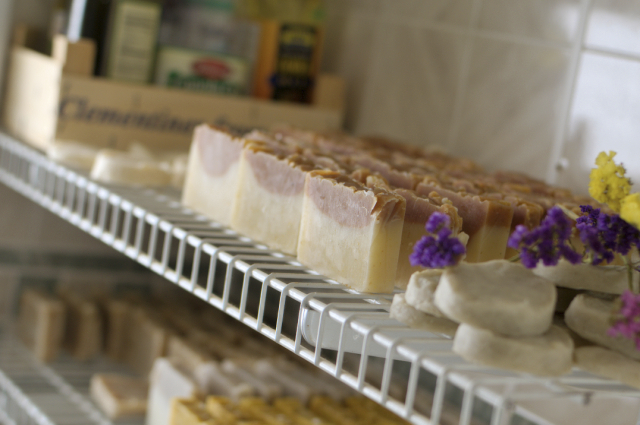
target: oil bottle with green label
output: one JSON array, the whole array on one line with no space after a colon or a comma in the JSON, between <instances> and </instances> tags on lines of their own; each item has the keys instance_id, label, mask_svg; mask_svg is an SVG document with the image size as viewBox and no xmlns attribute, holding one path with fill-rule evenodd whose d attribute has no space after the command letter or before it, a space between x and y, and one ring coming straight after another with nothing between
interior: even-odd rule
<instances>
[{"instance_id":1,"label":"oil bottle with green label","mask_svg":"<svg viewBox=\"0 0 640 425\"><path fill-rule=\"evenodd\" d=\"M256 97L297 102L308 103L312 101L314 86L320 63L323 37L323 25L325 17L324 0L238 0L239 14L243 17L259 21L261 25L261 38L257 62L255 67L253 92Z\"/></svg>"}]
</instances>

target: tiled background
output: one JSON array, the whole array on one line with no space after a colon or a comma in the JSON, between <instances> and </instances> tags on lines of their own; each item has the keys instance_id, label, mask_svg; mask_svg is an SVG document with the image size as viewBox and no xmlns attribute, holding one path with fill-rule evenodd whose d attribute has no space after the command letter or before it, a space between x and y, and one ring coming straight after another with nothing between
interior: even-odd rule
<instances>
[{"instance_id":1,"label":"tiled background","mask_svg":"<svg viewBox=\"0 0 640 425\"><path fill-rule=\"evenodd\" d=\"M473 158L489 168L503 168L522 171L585 193L588 173L598 152L607 149L616 150L636 182L640 180L640 0L326 0L328 13L324 70L341 74L348 80L346 127L357 134L378 133L419 145L436 144L453 153ZM45 26L51 0L14 0L14 19Z\"/></svg>"},{"instance_id":2,"label":"tiled background","mask_svg":"<svg viewBox=\"0 0 640 425\"><path fill-rule=\"evenodd\" d=\"M349 80L347 128L356 133L379 133L420 145L436 144L453 153L473 158L488 168L502 168L522 171L581 192L586 192L589 170L598 151L615 149L635 181L640 181L640 3L636 0L327 0L329 13L325 70L340 73Z\"/></svg>"}]
</instances>

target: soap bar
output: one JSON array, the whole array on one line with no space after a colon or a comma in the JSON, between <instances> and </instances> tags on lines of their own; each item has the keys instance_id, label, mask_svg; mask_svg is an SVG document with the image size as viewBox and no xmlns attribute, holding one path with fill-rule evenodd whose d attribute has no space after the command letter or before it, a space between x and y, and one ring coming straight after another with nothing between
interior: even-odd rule
<instances>
[{"instance_id":1,"label":"soap bar","mask_svg":"<svg viewBox=\"0 0 640 425\"><path fill-rule=\"evenodd\" d=\"M32 289L25 289L21 297L18 324L18 332L23 342L34 354L40 360L46 362L54 360L57 356L62 344L65 326L66 309L64 303L59 299L40 291Z\"/></svg>"},{"instance_id":2,"label":"soap bar","mask_svg":"<svg viewBox=\"0 0 640 425\"><path fill-rule=\"evenodd\" d=\"M191 376L193 376L198 367L203 364L213 360L213 357L203 349L193 342L188 340L182 336L174 335L170 335L168 339L166 354L166 357L177 367Z\"/></svg>"},{"instance_id":3,"label":"soap bar","mask_svg":"<svg viewBox=\"0 0 640 425\"><path fill-rule=\"evenodd\" d=\"M609 350L605 348L597 346L584 346L576 349L574 356L576 366L588 372L616 380L640 389L640 362L632 359L616 351Z\"/></svg>"},{"instance_id":4,"label":"soap bar","mask_svg":"<svg viewBox=\"0 0 640 425\"><path fill-rule=\"evenodd\" d=\"M302 219L298 247L298 260L307 266L327 276L362 292L391 292L394 287L406 204L404 198L396 194L380 189L369 189L340 173L331 171L310 171L306 177Z\"/></svg>"},{"instance_id":5,"label":"soap bar","mask_svg":"<svg viewBox=\"0 0 640 425\"><path fill-rule=\"evenodd\" d=\"M573 342L567 332L558 327L552 325L546 333L537 336L523 337L507 337L485 329L476 328L463 322L459 327L454 338L453 351L468 361L485 365L544 376L557 376L570 372L572 365Z\"/></svg>"},{"instance_id":6,"label":"soap bar","mask_svg":"<svg viewBox=\"0 0 640 425\"><path fill-rule=\"evenodd\" d=\"M295 397L302 403L306 405L311 395L317 391L312 383L300 376L298 370L289 371L283 370L270 359L261 359L254 362L252 366L252 371L259 377L265 380L270 380L278 384L282 387L284 396Z\"/></svg>"},{"instance_id":7,"label":"soap bar","mask_svg":"<svg viewBox=\"0 0 640 425\"><path fill-rule=\"evenodd\" d=\"M205 404L200 400L193 398L175 398L171 400L171 410L168 425L217 425L218 423L206 409Z\"/></svg>"},{"instance_id":8,"label":"soap bar","mask_svg":"<svg viewBox=\"0 0 640 425\"><path fill-rule=\"evenodd\" d=\"M413 273L423 269L421 266L411 266L409 258L413 251L415 245L420 239L426 235L425 225L431 215L436 212L445 214L449 217L451 225L452 235L455 236L461 231L462 225L462 219L458 214L457 209L449 203L443 203L441 199L428 196L420 196L415 191L404 189L397 189L393 191L402 196L406 202L406 211L404 220L398 265L396 276L396 287L403 289L407 287L410 278Z\"/></svg>"},{"instance_id":9,"label":"soap bar","mask_svg":"<svg viewBox=\"0 0 640 425\"><path fill-rule=\"evenodd\" d=\"M462 218L462 231L470 237L466 247L466 262L480 262L504 258L510 233L514 210L513 206L505 201L487 198L477 195L467 194L463 192L458 192L439 183L433 178L427 178L416 187L417 194L428 195L433 192L437 193L443 198L447 198L456 207L459 214Z\"/></svg>"},{"instance_id":10,"label":"soap bar","mask_svg":"<svg viewBox=\"0 0 640 425\"><path fill-rule=\"evenodd\" d=\"M640 352L636 347L635 342L622 336L612 337L606 333L611 326L610 319L615 309L614 301L603 299L585 294L580 294L574 298L569 307L565 313L565 321L568 327L584 338L597 344L621 353L636 360L640 360Z\"/></svg>"},{"instance_id":11,"label":"soap bar","mask_svg":"<svg viewBox=\"0 0 640 425\"><path fill-rule=\"evenodd\" d=\"M268 401L270 401L282 395L283 391L282 387L278 383L271 380L266 380L254 374L248 370L250 366L248 366L246 370L241 364L247 362L237 361L230 359L226 359L221 363L222 371L228 374L234 376L250 385L254 388L257 395Z\"/></svg>"},{"instance_id":12,"label":"soap bar","mask_svg":"<svg viewBox=\"0 0 640 425\"><path fill-rule=\"evenodd\" d=\"M119 419L132 416L141 416L145 414L147 406L148 384L145 380L124 375L112 374L96 374L92 376L90 386L90 392L93 399L103 412L111 419Z\"/></svg>"},{"instance_id":13,"label":"soap bar","mask_svg":"<svg viewBox=\"0 0 640 425\"><path fill-rule=\"evenodd\" d=\"M403 323L412 328L421 329L435 333L440 333L451 336L455 334L458 324L445 317L439 317L417 310L406 302L404 294L395 294L392 303L390 310L390 317L395 319Z\"/></svg>"},{"instance_id":14,"label":"soap bar","mask_svg":"<svg viewBox=\"0 0 640 425\"><path fill-rule=\"evenodd\" d=\"M169 421L171 408L171 400L178 397L183 398L191 398L199 394L198 389L194 381L180 371L166 358L158 358L154 363L150 376L148 406L145 425L169 425Z\"/></svg>"},{"instance_id":15,"label":"soap bar","mask_svg":"<svg viewBox=\"0 0 640 425\"><path fill-rule=\"evenodd\" d=\"M124 361L128 343L132 317L133 308L133 304L127 301L118 299L110 299L106 301L105 308L107 325L106 329L105 348L106 355L112 360L120 362Z\"/></svg>"},{"instance_id":16,"label":"soap bar","mask_svg":"<svg viewBox=\"0 0 640 425\"><path fill-rule=\"evenodd\" d=\"M164 356L169 335L169 331L167 327L155 317L143 308L137 306L132 313L131 327L128 333L129 337L125 354L125 362L134 370L143 376L147 376L157 358Z\"/></svg>"},{"instance_id":17,"label":"soap bar","mask_svg":"<svg viewBox=\"0 0 640 425\"><path fill-rule=\"evenodd\" d=\"M435 304L446 316L455 321L490 330L499 334L519 337L540 335L546 332L552 321L556 300L556 288L550 281L537 276L520 264L510 262L506 260L496 260L474 264L462 263L444 270L435 293Z\"/></svg>"},{"instance_id":18,"label":"soap bar","mask_svg":"<svg viewBox=\"0 0 640 425\"><path fill-rule=\"evenodd\" d=\"M226 225L230 224L238 186L238 173L241 154L245 141L231 133L222 129L205 124L195 128L189 155L189 161L183 191L182 204L214 220Z\"/></svg>"},{"instance_id":19,"label":"soap bar","mask_svg":"<svg viewBox=\"0 0 640 425\"><path fill-rule=\"evenodd\" d=\"M66 325L63 343L64 348L76 359L82 361L89 360L100 354L102 350L103 330L103 324L102 317L96 303L73 293L66 293L61 296L65 302L67 314L65 321Z\"/></svg>"},{"instance_id":20,"label":"soap bar","mask_svg":"<svg viewBox=\"0 0 640 425\"><path fill-rule=\"evenodd\" d=\"M294 424L299 425L327 425L327 423L318 416L305 407L300 401L295 398L287 397L276 399L273 403L273 407L278 411L292 419Z\"/></svg>"},{"instance_id":21,"label":"soap bar","mask_svg":"<svg viewBox=\"0 0 640 425\"><path fill-rule=\"evenodd\" d=\"M302 210L305 178L308 171L318 168L309 160L285 147L271 146L264 143L249 142L242 152L239 169L238 191L231 222L232 228L257 241L265 243L270 247L291 255L296 255Z\"/></svg>"},{"instance_id":22,"label":"soap bar","mask_svg":"<svg viewBox=\"0 0 640 425\"><path fill-rule=\"evenodd\" d=\"M407 304L422 312L430 314L437 317L445 317L435 304L435 293L444 270L440 269L428 269L423 271L414 273L411 277L405 293L405 297Z\"/></svg>"},{"instance_id":23,"label":"soap bar","mask_svg":"<svg viewBox=\"0 0 640 425\"><path fill-rule=\"evenodd\" d=\"M105 183L127 185L154 186L170 186L172 178L172 173L170 169L159 161L153 159L137 157L126 152L108 149L104 149L99 151L95 158L90 175L92 179Z\"/></svg>"},{"instance_id":24,"label":"soap bar","mask_svg":"<svg viewBox=\"0 0 640 425\"><path fill-rule=\"evenodd\" d=\"M541 264L537 267L532 269L534 273L551 281L557 286L579 290L586 290L620 295L629 288L627 270L626 266L594 266L587 264L579 264L575 265L563 260L555 266L545 266ZM633 279L634 283L638 283L638 273L633 273Z\"/></svg>"}]
</instances>

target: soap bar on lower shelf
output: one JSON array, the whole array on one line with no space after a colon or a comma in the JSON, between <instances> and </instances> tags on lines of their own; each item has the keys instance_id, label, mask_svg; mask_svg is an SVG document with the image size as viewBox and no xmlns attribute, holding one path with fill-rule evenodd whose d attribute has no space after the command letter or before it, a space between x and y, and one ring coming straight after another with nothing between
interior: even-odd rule
<instances>
[{"instance_id":1,"label":"soap bar on lower shelf","mask_svg":"<svg viewBox=\"0 0 640 425\"><path fill-rule=\"evenodd\" d=\"M40 361L50 361L56 358L61 347L65 328L65 317L66 311L64 303L56 297L34 289L25 289L22 295L20 305L20 313L18 321L18 328L20 337L25 344Z\"/></svg>"},{"instance_id":2,"label":"soap bar on lower shelf","mask_svg":"<svg viewBox=\"0 0 640 425\"><path fill-rule=\"evenodd\" d=\"M148 384L145 380L124 375L110 374L96 374L91 378L90 391L93 399L107 416L112 419L118 419L133 416L140 416L145 414L147 407L147 400Z\"/></svg>"}]
</instances>

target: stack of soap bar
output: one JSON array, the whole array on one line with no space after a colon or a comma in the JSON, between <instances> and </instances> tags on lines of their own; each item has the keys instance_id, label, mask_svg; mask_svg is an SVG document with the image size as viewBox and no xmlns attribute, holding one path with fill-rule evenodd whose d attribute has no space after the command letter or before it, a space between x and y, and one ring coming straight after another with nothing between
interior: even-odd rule
<instances>
[{"instance_id":1,"label":"stack of soap bar","mask_svg":"<svg viewBox=\"0 0 640 425\"><path fill-rule=\"evenodd\" d=\"M62 344L65 327L65 306L63 302L53 296L34 289L25 289L21 296L18 329L21 339L39 360L47 362L56 359Z\"/></svg>"},{"instance_id":2,"label":"stack of soap bar","mask_svg":"<svg viewBox=\"0 0 640 425\"><path fill-rule=\"evenodd\" d=\"M340 282L362 292L391 292L394 287L406 204L405 199L398 195L382 189L370 189L347 177L341 173L330 171L313 171L308 173L305 185L304 201L298 248L298 259L307 266L330 277L339 277Z\"/></svg>"},{"instance_id":3,"label":"stack of soap bar","mask_svg":"<svg viewBox=\"0 0 640 425\"><path fill-rule=\"evenodd\" d=\"M204 124L196 127L189 157L189 162L182 197L182 203L188 207L208 217L226 225L230 224L238 186L238 174L240 159L245 140L225 130Z\"/></svg>"}]
</instances>

